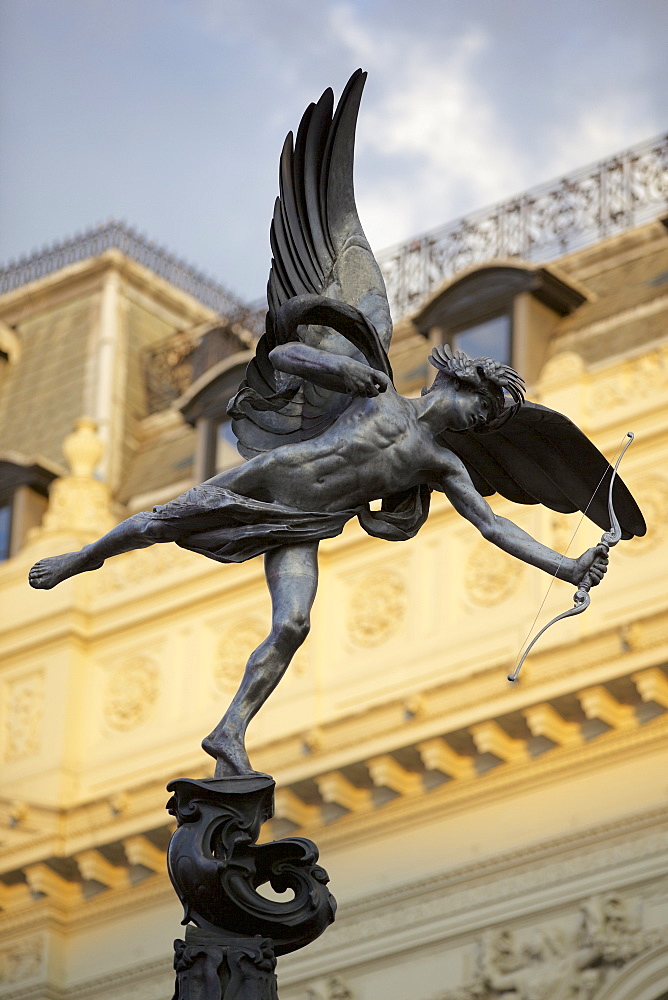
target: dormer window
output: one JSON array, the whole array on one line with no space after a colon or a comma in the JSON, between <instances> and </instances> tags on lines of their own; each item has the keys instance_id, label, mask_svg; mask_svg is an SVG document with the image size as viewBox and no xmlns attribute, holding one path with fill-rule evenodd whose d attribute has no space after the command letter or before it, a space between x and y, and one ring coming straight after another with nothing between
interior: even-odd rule
<instances>
[{"instance_id":1,"label":"dormer window","mask_svg":"<svg viewBox=\"0 0 668 1000\"><path fill-rule=\"evenodd\" d=\"M548 339L560 317L569 314L585 300L583 294L546 268L532 268L519 264L485 265L457 278L433 296L412 320L420 332L434 344L447 343L473 357L486 356L515 367L529 382L537 377L546 357Z\"/></svg>"}]
</instances>

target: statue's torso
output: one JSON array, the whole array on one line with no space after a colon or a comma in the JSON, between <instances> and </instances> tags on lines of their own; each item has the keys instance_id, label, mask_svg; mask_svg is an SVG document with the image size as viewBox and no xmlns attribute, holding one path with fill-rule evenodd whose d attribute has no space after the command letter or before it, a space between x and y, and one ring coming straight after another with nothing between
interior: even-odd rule
<instances>
[{"instance_id":1,"label":"statue's torso","mask_svg":"<svg viewBox=\"0 0 668 1000\"><path fill-rule=\"evenodd\" d=\"M263 500L270 499L305 510L344 510L413 486L426 480L434 461L434 444L430 433L418 420L416 410L410 401L389 388L386 393L370 398L354 397L346 410L328 430L316 438L278 448L227 474L221 485Z\"/></svg>"}]
</instances>

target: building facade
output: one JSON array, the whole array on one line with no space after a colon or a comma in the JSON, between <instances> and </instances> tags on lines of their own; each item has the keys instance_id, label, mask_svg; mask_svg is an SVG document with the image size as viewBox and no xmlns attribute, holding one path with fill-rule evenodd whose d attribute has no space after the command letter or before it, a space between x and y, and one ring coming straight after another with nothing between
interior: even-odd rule
<instances>
[{"instance_id":1,"label":"building facade","mask_svg":"<svg viewBox=\"0 0 668 1000\"><path fill-rule=\"evenodd\" d=\"M311 635L248 735L252 764L277 778L276 811L266 839L297 833L315 840L339 905L336 922L316 943L278 962L281 1000L664 1000L668 993L668 803L666 779L668 720L668 228L666 160L653 210L573 247L544 249L542 257L497 244L476 259L466 258L403 302L408 311L396 325L392 359L399 390L411 396L428 380L427 354L436 341L454 342L476 354L479 343L512 361L529 379L529 397L569 416L613 459L629 429L637 436L621 471L648 520L647 536L619 544L587 614L554 626L524 666L520 685L506 682L529 632L569 605L573 590L491 547L437 495L428 523L409 544L371 540L354 524L321 545L321 576ZM211 776L214 764L198 747L230 701L250 651L266 634L269 609L260 560L225 567L169 544L127 554L45 593L30 590L25 579L35 559L82 546L124 516L159 503L237 460L224 411L251 354L258 321L253 312L118 228L96 243L90 235L46 264L21 262L0 298L0 521L4 561L0 563L2 799L0 803L0 1000L162 1000L173 989L172 940L182 935L180 908L165 873L165 850L172 828L164 785L176 776ZM494 498L493 508L557 550L577 553L598 540L601 531L577 518Z\"/></svg>"}]
</instances>

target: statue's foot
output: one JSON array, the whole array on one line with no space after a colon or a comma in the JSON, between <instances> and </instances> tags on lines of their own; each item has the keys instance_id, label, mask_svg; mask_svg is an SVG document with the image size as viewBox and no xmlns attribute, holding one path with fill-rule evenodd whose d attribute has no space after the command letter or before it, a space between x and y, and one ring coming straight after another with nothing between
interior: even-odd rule
<instances>
[{"instance_id":1,"label":"statue's foot","mask_svg":"<svg viewBox=\"0 0 668 1000\"><path fill-rule=\"evenodd\" d=\"M258 773L253 770L244 746L243 739L224 732L220 733L215 731L202 741L202 748L209 754L216 759L215 777L223 777L254 774Z\"/></svg>"},{"instance_id":2,"label":"statue's foot","mask_svg":"<svg viewBox=\"0 0 668 1000\"><path fill-rule=\"evenodd\" d=\"M91 563L83 551L44 558L36 563L29 572L29 584L36 589L51 589L64 580L79 573L99 568L103 562Z\"/></svg>"}]
</instances>

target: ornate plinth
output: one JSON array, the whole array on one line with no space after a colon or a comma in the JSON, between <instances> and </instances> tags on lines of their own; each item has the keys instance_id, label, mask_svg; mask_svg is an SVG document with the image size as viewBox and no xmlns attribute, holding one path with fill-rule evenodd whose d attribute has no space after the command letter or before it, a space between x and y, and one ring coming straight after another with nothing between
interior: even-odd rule
<instances>
[{"instance_id":1,"label":"ornate plinth","mask_svg":"<svg viewBox=\"0 0 668 1000\"><path fill-rule=\"evenodd\" d=\"M269 1000L276 997L275 957L305 946L319 936L334 919L336 903L326 886L329 876L318 864L317 846L305 838L289 838L260 845L256 844L262 824L273 815L274 781L269 775L255 775L201 780L177 779L167 786L173 794L167 806L179 823L168 848L168 869L171 880L184 908L185 940L175 941L176 988L173 1000ZM267 882L278 894L292 889L295 897L287 902L268 900L256 890Z\"/></svg>"}]
</instances>

